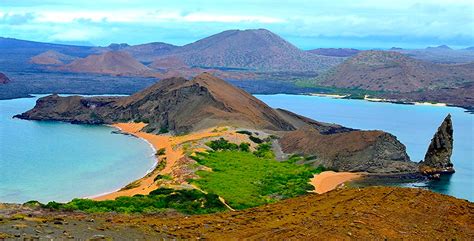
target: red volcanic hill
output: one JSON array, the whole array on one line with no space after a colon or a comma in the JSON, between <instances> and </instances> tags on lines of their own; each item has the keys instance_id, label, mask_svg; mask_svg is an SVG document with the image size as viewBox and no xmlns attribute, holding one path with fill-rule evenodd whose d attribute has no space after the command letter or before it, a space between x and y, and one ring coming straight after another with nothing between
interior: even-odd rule
<instances>
[{"instance_id":1,"label":"red volcanic hill","mask_svg":"<svg viewBox=\"0 0 474 241\"><path fill-rule=\"evenodd\" d=\"M0 72L0 84L5 84L9 82L10 82L10 80L5 74Z\"/></svg>"},{"instance_id":2,"label":"red volcanic hill","mask_svg":"<svg viewBox=\"0 0 474 241\"><path fill-rule=\"evenodd\" d=\"M175 49L168 54L179 58L185 62L188 66L207 67L214 67L231 68L264 71L305 71L318 72L340 63L341 59L331 57L314 55L301 50L272 32L264 29L253 29L249 30L228 30Z\"/></svg>"},{"instance_id":3,"label":"red volcanic hill","mask_svg":"<svg viewBox=\"0 0 474 241\"><path fill-rule=\"evenodd\" d=\"M77 57L69 56L53 50L49 50L38 55L37 55L30 58L30 62L34 64L43 65L61 65L69 63L74 60L78 58Z\"/></svg>"},{"instance_id":4,"label":"red volcanic hill","mask_svg":"<svg viewBox=\"0 0 474 241\"><path fill-rule=\"evenodd\" d=\"M352 88L379 91L408 92L458 86L458 85L469 82L474 81L474 64L469 64L449 65L437 64L414 59L397 52L385 51L363 51L347 60L327 73L316 79L316 84L320 85L331 86L342 88Z\"/></svg>"},{"instance_id":5,"label":"red volcanic hill","mask_svg":"<svg viewBox=\"0 0 474 241\"><path fill-rule=\"evenodd\" d=\"M60 70L65 71L71 72L94 73L102 74L121 75L136 75L145 76L147 75L152 76L152 70L147 67L135 59L129 54L124 52L118 51L111 51L98 55L91 55L87 57L82 59L78 59L68 64L61 67Z\"/></svg>"}]
</instances>

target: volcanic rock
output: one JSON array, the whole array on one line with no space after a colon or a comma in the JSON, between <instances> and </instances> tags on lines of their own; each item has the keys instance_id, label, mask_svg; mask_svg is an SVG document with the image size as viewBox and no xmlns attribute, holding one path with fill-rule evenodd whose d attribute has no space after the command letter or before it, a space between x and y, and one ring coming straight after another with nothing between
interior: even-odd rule
<instances>
[{"instance_id":1,"label":"volcanic rock","mask_svg":"<svg viewBox=\"0 0 474 241\"><path fill-rule=\"evenodd\" d=\"M311 158L303 163L309 164L315 167L322 166L340 171L368 172L375 173L386 173L417 172L417 167L416 163L410 161L404 145L398 141L396 137L388 133L381 131L364 131L352 129L333 124L319 122L285 111L285 114L293 116L304 123L291 123L299 127L298 130L287 132L278 140L284 153L304 155Z\"/></svg>"},{"instance_id":2,"label":"volcanic rock","mask_svg":"<svg viewBox=\"0 0 474 241\"><path fill-rule=\"evenodd\" d=\"M451 157L453 148L453 127L450 113L444 120L438 129L431 141L424 159L420 164L420 172L428 176L432 176L434 177L439 176L435 174L455 173L453 165L451 161Z\"/></svg>"}]
</instances>

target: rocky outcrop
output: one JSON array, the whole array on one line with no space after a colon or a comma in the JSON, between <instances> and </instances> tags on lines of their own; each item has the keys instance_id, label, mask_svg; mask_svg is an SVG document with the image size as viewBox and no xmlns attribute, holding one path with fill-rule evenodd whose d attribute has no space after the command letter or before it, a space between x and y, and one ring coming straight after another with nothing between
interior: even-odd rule
<instances>
[{"instance_id":1,"label":"rocky outcrop","mask_svg":"<svg viewBox=\"0 0 474 241\"><path fill-rule=\"evenodd\" d=\"M0 84L5 84L9 82L10 82L10 80L5 74L0 72Z\"/></svg>"},{"instance_id":2,"label":"rocky outcrop","mask_svg":"<svg viewBox=\"0 0 474 241\"><path fill-rule=\"evenodd\" d=\"M325 133L314 128L307 126L294 131L288 132L279 139L283 152L308 156L312 156L303 164L309 164L315 167L322 165L327 168L343 171L379 173L417 172L417 167L416 163L411 162L406 152L405 146L397 140L396 136L380 131L368 131L352 130L340 132Z\"/></svg>"},{"instance_id":3,"label":"rocky outcrop","mask_svg":"<svg viewBox=\"0 0 474 241\"><path fill-rule=\"evenodd\" d=\"M451 157L453 148L453 127L450 113L444 120L438 129L431 141L424 159L420 164L420 172L425 175L435 178L439 176L439 174L451 173L455 172L453 165L451 161Z\"/></svg>"}]
</instances>

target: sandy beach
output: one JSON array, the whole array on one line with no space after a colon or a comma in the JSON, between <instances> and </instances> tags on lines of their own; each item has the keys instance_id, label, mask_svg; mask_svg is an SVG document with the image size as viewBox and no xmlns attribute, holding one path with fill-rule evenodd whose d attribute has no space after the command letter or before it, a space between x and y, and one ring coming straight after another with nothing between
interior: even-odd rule
<instances>
[{"instance_id":1,"label":"sandy beach","mask_svg":"<svg viewBox=\"0 0 474 241\"><path fill-rule=\"evenodd\" d=\"M314 175L314 176L310 181L310 182L315 188L314 192L320 194L330 191L336 188L346 182L357 179L358 178L363 174L347 172L342 172L326 171L319 174Z\"/></svg>"},{"instance_id":2,"label":"sandy beach","mask_svg":"<svg viewBox=\"0 0 474 241\"><path fill-rule=\"evenodd\" d=\"M347 95L343 95L333 94L329 94L315 93L311 93L310 96L326 97L338 99L339 99L349 96Z\"/></svg>"}]
</instances>

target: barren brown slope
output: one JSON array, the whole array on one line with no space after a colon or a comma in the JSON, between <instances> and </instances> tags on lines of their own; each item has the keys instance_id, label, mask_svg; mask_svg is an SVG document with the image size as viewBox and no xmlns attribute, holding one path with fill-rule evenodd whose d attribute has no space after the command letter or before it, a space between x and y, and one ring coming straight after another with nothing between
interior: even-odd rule
<instances>
[{"instance_id":1,"label":"barren brown slope","mask_svg":"<svg viewBox=\"0 0 474 241\"><path fill-rule=\"evenodd\" d=\"M0 235L21 238L34 236L61 239L71 236L77 239L85 240L99 234L105 238L126 239L144 239L148 240L169 239L254 240L377 240L385 239L394 240L474 240L474 203L425 190L394 187L370 187L361 189L348 189L332 191L322 195L310 194L251 209L207 215L190 216L168 213L149 215L88 214L67 212L59 213L46 210L14 207L0 207L0 212L4 217L0 225ZM27 218L22 219L16 218L23 216Z\"/></svg>"},{"instance_id":2,"label":"barren brown slope","mask_svg":"<svg viewBox=\"0 0 474 241\"><path fill-rule=\"evenodd\" d=\"M409 92L423 90L428 90L446 87L455 87L467 82L474 81L474 69L472 64L458 65L448 65L436 64L413 59L400 53L388 51L364 51L348 59L343 63L317 79L315 83L319 85L332 86L343 88L353 88L380 91Z\"/></svg>"},{"instance_id":3,"label":"barren brown slope","mask_svg":"<svg viewBox=\"0 0 474 241\"><path fill-rule=\"evenodd\" d=\"M111 51L98 55L91 55L83 59L78 59L67 65L63 66L59 69L63 71L75 72L92 73L106 74L117 75L147 75L152 76L152 71L147 67L139 62L127 53L118 51Z\"/></svg>"},{"instance_id":4,"label":"barren brown slope","mask_svg":"<svg viewBox=\"0 0 474 241\"><path fill-rule=\"evenodd\" d=\"M53 50L49 50L47 51L42 53L38 55L31 57L30 62L35 64L42 65L59 65L66 64L78 58L76 57L75 57L63 54Z\"/></svg>"}]
</instances>

